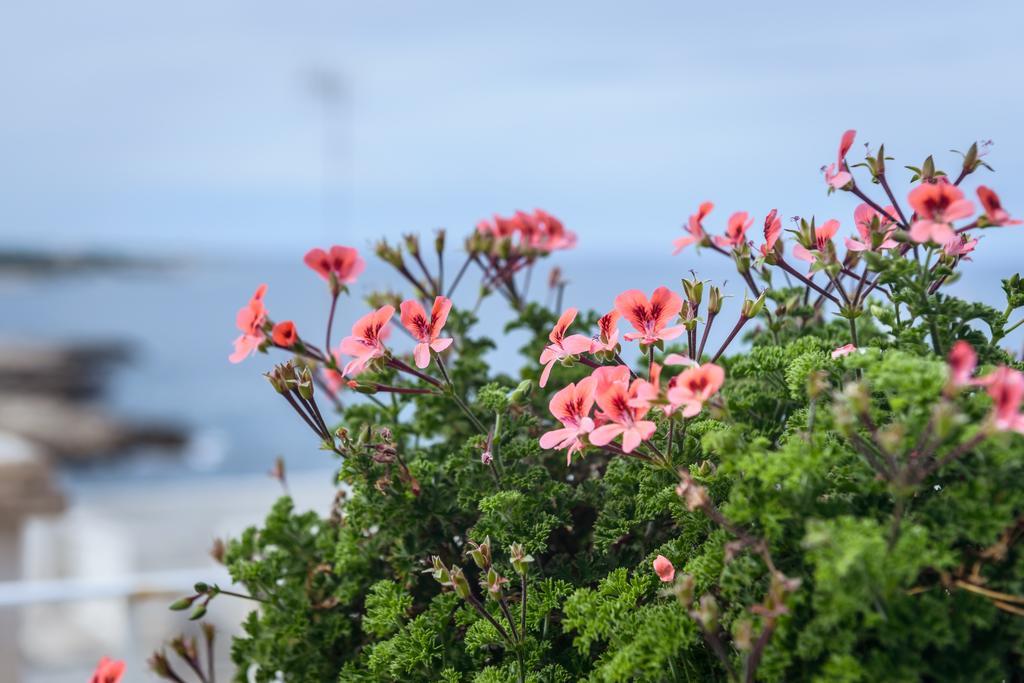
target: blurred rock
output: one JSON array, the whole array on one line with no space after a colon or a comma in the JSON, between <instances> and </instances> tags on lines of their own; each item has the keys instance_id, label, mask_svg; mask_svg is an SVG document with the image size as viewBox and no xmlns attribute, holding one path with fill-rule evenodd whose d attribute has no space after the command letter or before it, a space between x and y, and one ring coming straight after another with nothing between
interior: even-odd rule
<instances>
[{"instance_id":1,"label":"blurred rock","mask_svg":"<svg viewBox=\"0 0 1024 683\"><path fill-rule=\"evenodd\" d=\"M45 345L22 342L0 342L0 430L27 440L45 456L63 461L80 462L125 454L134 449L153 446L179 450L185 443L187 435L184 429L177 425L124 420L113 416L90 400L101 394L115 366L130 358L130 349L123 344Z\"/></svg>"}]
</instances>

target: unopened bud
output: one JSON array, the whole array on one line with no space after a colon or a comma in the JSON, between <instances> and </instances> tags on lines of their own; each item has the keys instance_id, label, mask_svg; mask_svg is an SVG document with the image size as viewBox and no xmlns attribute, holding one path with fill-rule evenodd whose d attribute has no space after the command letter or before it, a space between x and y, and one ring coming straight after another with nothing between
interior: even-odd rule
<instances>
[{"instance_id":1,"label":"unopened bud","mask_svg":"<svg viewBox=\"0 0 1024 683\"><path fill-rule=\"evenodd\" d=\"M682 283L687 299L694 307L698 306L702 302L704 282L696 279L690 280L683 278Z\"/></svg>"},{"instance_id":2,"label":"unopened bud","mask_svg":"<svg viewBox=\"0 0 1024 683\"><path fill-rule=\"evenodd\" d=\"M224 541L219 538L215 538L210 551L210 556L219 563L223 565L226 551L226 547Z\"/></svg>"},{"instance_id":3,"label":"unopened bud","mask_svg":"<svg viewBox=\"0 0 1024 683\"><path fill-rule=\"evenodd\" d=\"M308 367L304 367L299 371L297 388L301 397L307 401L313 399L314 389L312 374Z\"/></svg>"},{"instance_id":4,"label":"unopened bud","mask_svg":"<svg viewBox=\"0 0 1024 683\"><path fill-rule=\"evenodd\" d=\"M721 290L716 286L711 286L709 290L709 299L707 309L709 314L717 314L722 309L722 297Z\"/></svg>"},{"instance_id":5,"label":"unopened bud","mask_svg":"<svg viewBox=\"0 0 1024 683\"><path fill-rule=\"evenodd\" d=\"M512 543L509 551L511 564L516 572L521 575L525 575L528 569L528 565L534 561L532 555L526 554L524 548L520 542Z\"/></svg>"},{"instance_id":6,"label":"unopened bud","mask_svg":"<svg viewBox=\"0 0 1024 683\"><path fill-rule=\"evenodd\" d=\"M286 383L279 377L277 371L271 371L273 372L264 373L264 376L277 393L283 394L288 392Z\"/></svg>"},{"instance_id":7,"label":"unopened bud","mask_svg":"<svg viewBox=\"0 0 1024 683\"><path fill-rule=\"evenodd\" d=\"M511 255L513 251L513 246L510 238L503 238L498 242L496 250L498 256L503 259L508 259Z\"/></svg>"},{"instance_id":8,"label":"unopened bud","mask_svg":"<svg viewBox=\"0 0 1024 683\"><path fill-rule=\"evenodd\" d=\"M710 500L708 493L705 487L696 483L688 472L684 470L680 474L681 481L676 490L678 496L682 498L688 510L693 511L703 508L709 504Z\"/></svg>"},{"instance_id":9,"label":"unopened bud","mask_svg":"<svg viewBox=\"0 0 1024 683\"><path fill-rule=\"evenodd\" d=\"M524 403L530 395L532 391L533 384L532 380L523 380L514 390L509 393L508 397L510 404L517 404Z\"/></svg>"},{"instance_id":10,"label":"unopened bud","mask_svg":"<svg viewBox=\"0 0 1024 683\"><path fill-rule=\"evenodd\" d=\"M677 599L682 606L686 608L690 607L693 601L694 593L695 579L692 574L679 574L677 577L673 587L673 591Z\"/></svg>"},{"instance_id":11,"label":"unopened bud","mask_svg":"<svg viewBox=\"0 0 1024 683\"><path fill-rule=\"evenodd\" d=\"M707 631L714 632L717 630L720 610L716 600L712 594L705 594L700 598L697 613L697 617L703 626Z\"/></svg>"},{"instance_id":12,"label":"unopened bud","mask_svg":"<svg viewBox=\"0 0 1024 683\"><path fill-rule=\"evenodd\" d=\"M818 398L829 386L827 372L819 370L809 373L807 380L807 392L809 397L813 400Z\"/></svg>"},{"instance_id":13,"label":"unopened bud","mask_svg":"<svg viewBox=\"0 0 1024 683\"><path fill-rule=\"evenodd\" d=\"M751 319L757 316L763 307L765 300L767 290L763 290L755 300L750 300L745 298L742 309L742 315L744 318Z\"/></svg>"},{"instance_id":14,"label":"unopened bud","mask_svg":"<svg viewBox=\"0 0 1024 683\"><path fill-rule=\"evenodd\" d=\"M355 386L350 387L358 393L370 395L378 393L377 383L372 383L357 381Z\"/></svg>"},{"instance_id":15,"label":"unopened bud","mask_svg":"<svg viewBox=\"0 0 1024 683\"><path fill-rule=\"evenodd\" d=\"M742 276L750 272L750 258L749 253L745 250L736 249L732 255L738 271Z\"/></svg>"},{"instance_id":16,"label":"unopened bud","mask_svg":"<svg viewBox=\"0 0 1024 683\"><path fill-rule=\"evenodd\" d=\"M737 649L741 651L747 651L752 647L753 637L753 627L752 622L748 619L744 618L737 621L734 626L734 643Z\"/></svg>"},{"instance_id":17,"label":"unopened bud","mask_svg":"<svg viewBox=\"0 0 1024 683\"><path fill-rule=\"evenodd\" d=\"M418 235L411 233L403 236L406 248L410 255L415 256L419 255L420 248Z\"/></svg>"},{"instance_id":18,"label":"unopened bud","mask_svg":"<svg viewBox=\"0 0 1024 683\"><path fill-rule=\"evenodd\" d=\"M169 607L170 610L175 611L182 611L191 607L193 603L199 596L194 596L182 598L172 603Z\"/></svg>"},{"instance_id":19,"label":"unopened bud","mask_svg":"<svg viewBox=\"0 0 1024 683\"><path fill-rule=\"evenodd\" d=\"M478 544L474 542L470 541L471 549L468 553L478 567L482 569L488 569L491 565L492 560L491 551L491 545L489 535L483 542Z\"/></svg>"},{"instance_id":20,"label":"unopened bud","mask_svg":"<svg viewBox=\"0 0 1024 683\"><path fill-rule=\"evenodd\" d=\"M450 570L450 581L457 595L463 599L469 599L472 595L470 586L460 566L454 565Z\"/></svg>"},{"instance_id":21,"label":"unopened bud","mask_svg":"<svg viewBox=\"0 0 1024 683\"><path fill-rule=\"evenodd\" d=\"M189 617L189 620L194 621L198 620L204 617L207 611L206 605L201 605L195 609Z\"/></svg>"},{"instance_id":22,"label":"unopened bud","mask_svg":"<svg viewBox=\"0 0 1024 683\"><path fill-rule=\"evenodd\" d=\"M858 415L867 413L870 405L870 397L867 390L863 384L859 382L851 382L846 385L843 391L843 395L852 411Z\"/></svg>"},{"instance_id":23,"label":"unopened bud","mask_svg":"<svg viewBox=\"0 0 1024 683\"><path fill-rule=\"evenodd\" d=\"M503 584L507 583L507 579L500 576L493 566L488 569L485 581L488 592L496 599L500 598Z\"/></svg>"},{"instance_id":24,"label":"unopened bud","mask_svg":"<svg viewBox=\"0 0 1024 683\"><path fill-rule=\"evenodd\" d=\"M171 669L166 655L162 652L154 652L148 660L148 665L153 673L162 678L171 679Z\"/></svg>"},{"instance_id":25,"label":"unopened bud","mask_svg":"<svg viewBox=\"0 0 1024 683\"><path fill-rule=\"evenodd\" d=\"M424 570L424 573L430 573L435 580L439 582L443 586L447 587L451 586L451 580L450 573L448 569L441 560L439 556L431 556L432 566L430 569Z\"/></svg>"},{"instance_id":26,"label":"unopened bud","mask_svg":"<svg viewBox=\"0 0 1024 683\"><path fill-rule=\"evenodd\" d=\"M879 427L877 434L877 439L880 447L885 451L891 453L900 452L900 448L905 432L904 428L901 424L893 422Z\"/></svg>"},{"instance_id":27,"label":"unopened bud","mask_svg":"<svg viewBox=\"0 0 1024 683\"><path fill-rule=\"evenodd\" d=\"M444 252L445 247L446 235L446 231L442 228L438 228L435 233L435 239L434 241L436 253L440 255Z\"/></svg>"},{"instance_id":28,"label":"unopened bud","mask_svg":"<svg viewBox=\"0 0 1024 683\"><path fill-rule=\"evenodd\" d=\"M978 164L979 160L978 147L977 142L973 142L967 153L964 154L963 163L963 168L967 173L974 171Z\"/></svg>"}]
</instances>

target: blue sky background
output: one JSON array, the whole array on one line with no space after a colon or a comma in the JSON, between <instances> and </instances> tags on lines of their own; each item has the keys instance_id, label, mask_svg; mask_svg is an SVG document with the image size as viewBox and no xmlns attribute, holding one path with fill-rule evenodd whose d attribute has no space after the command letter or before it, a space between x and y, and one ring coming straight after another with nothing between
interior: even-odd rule
<instances>
[{"instance_id":1,"label":"blue sky background","mask_svg":"<svg viewBox=\"0 0 1024 683\"><path fill-rule=\"evenodd\" d=\"M1010 210L1024 215L1024 94L1019 86L1024 59L1024 4L1007 2L762 3L480 2L179 2L165 4L98 1L6 3L0 17L0 244L196 252L304 250L311 242L366 244L378 236L445 225L457 232L490 213L541 206L563 218L588 252L665 250L686 216L705 198L717 202L716 229L733 209L840 217L848 228L854 201L825 197L818 167L833 159L840 132L857 127L859 141L884 142L901 163L919 162L930 150L953 168L951 149L992 137L993 184ZM311 74L320 69L343 75L346 97L329 111L313 94Z\"/></svg>"}]
</instances>

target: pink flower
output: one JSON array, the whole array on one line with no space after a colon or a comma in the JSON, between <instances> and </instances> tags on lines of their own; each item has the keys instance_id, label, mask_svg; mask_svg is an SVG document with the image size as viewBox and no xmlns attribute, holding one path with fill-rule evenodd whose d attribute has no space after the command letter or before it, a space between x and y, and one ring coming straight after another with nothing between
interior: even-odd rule
<instances>
[{"instance_id":1,"label":"pink flower","mask_svg":"<svg viewBox=\"0 0 1024 683\"><path fill-rule=\"evenodd\" d=\"M662 582L672 582L675 575L675 569L672 563L665 557L659 554L653 562L653 569Z\"/></svg>"},{"instance_id":2,"label":"pink flower","mask_svg":"<svg viewBox=\"0 0 1024 683\"><path fill-rule=\"evenodd\" d=\"M764 234L765 242L759 249L762 257L765 257L774 250L782 231L781 220L777 215L777 209L772 209L770 213L766 216L764 223Z\"/></svg>"},{"instance_id":3,"label":"pink flower","mask_svg":"<svg viewBox=\"0 0 1024 683\"><path fill-rule=\"evenodd\" d=\"M746 239L745 235L747 230L753 224L753 219L748 217L748 212L736 212L731 215L728 221L725 236L714 236L713 241L718 247L730 247L735 248L745 243Z\"/></svg>"},{"instance_id":4,"label":"pink flower","mask_svg":"<svg viewBox=\"0 0 1024 683\"><path fill-rule=\"evenodd\" d=\"M540 437L540 447L547 449L567 449L567 465L571 464L573 454L582 451L584 446L582 437L592 431L595 425L590 413L595 401L594 392L595 381L593 377L588 377L575 384L570 384L553 396L549 404L549 408L553 416L561 422L562 428L549 431Z\"/></svg>"},{"instance_id":5,"label":"pink flower","mask_svg":"<svg viewBox=\"0 0 1024 683\"><path fill-rule=\"evenodd\" d=\"M530 247L546 253L557 250L563 250L572 248L576 245L577 237L575 233L565 229L561 221L541 209L535 209L532 217L535 233L530 242Z\"/></svg>"},{"instance_id":6,"label":"pink flower","mask_svg":"<svg viewBox=\"0 0 1024 683\"><path fill-rule=\"evenodd\" d=\"M539 383L539 387L545 387L552 368L555 363L565 358L588 352L591 347L591 339L581 334L576 334L566 337L565 333L577 316L577 308L569 308L561 316L549 335L550 344L542 351L539 361L544 366Z\"/></svg>"},{"instance_id":7,"label":"pink flower","mask_svg":"<svg viewBox=\"0 0 1024 683\"><path fill-rule=\"evenodd\" d=\"M831 354L832 359L837 359L845 356L857 351L857 347L851 343L839 347L833 350Z\"/></svg>"},{"instance_id":8,"label":"pink flower","mask_svg":"<svg viewBox=\"0 0 1024 683\"><path fill-rule=\"evenodd\" d=\"M298 339L296 328L292 321L284 321L275 324L272 330L272 339L275 345L286 348L292 347Z\"/></svg>"},{"instance_id":9,"label":"pink flower","mask_svg":"<svg viewBox=\"0 0 1024 683\"><path fill-rule=\"evenodd\" d=\"M355 388L359 384L354 380L347 380L342 373L334 369L324 366L321 370L321 376L325 385L330 392L336 394L344 388ZM331 352L335 367L342 367L341 354L341 346L339 343L339 347Z\"/></svg>"},{"instance_id":10,"label":"pink flower","mask_svg":"<svg viewBox=\"0 0 1024 683\"><path fill-rule=\"evenodd\" d=\"M620 384L628 389L630 378L630 372L628 367L624 365L619 365L615 366L602 366L595 369L591 376L595 381L595 396L604 392L611 384Z\"/></svg>"},{"instance_id":11,"label":"pink flower","mask_svg":"<svg viewBox=\"0 0 1024 683\"><path fill-rule=\"evenodd\" d=\"M705 239L706 235L702 223L703 219L710 213L714 206L712 202L704 202L699 207L698 212L690 216L687 225L683 228L688 234L674 240L674 248L673 255L680 253L684 248L693 243L700 243Z\"/></svg>"},{"instance_id":12,"label":"pink flower","mask_svg":"<svg viewBox=\"0 0 1024 683\"><path fill-rule=\"evenodd\" d=\"M348 362L343 371L344 376L352 376L361 373L373 359L381 357L385 354L386 349L383 343L390 334L390 330L387 326L395 311L394 306L386 305L377 310L367 314L361 318L353 325L350 336L345 337L339 345L339 352L348 356L352 356L353 360Z\"/></svg>"},{"instance_id":13,"label":"pink flower","mask_svg":"<svg viewBox=\"0 0 1024 683\"><path fill-rule=\"evenodd\" d=\"M955 236L942 246L944 253L950 256L965 258L973 252L978 242L978 238L972 238L966 233L962 233Z\"/></svg>"},{"instance_id":14,"label":"pink flower","mask_svg":"<svg viewBox=\"0 0 1024 683\"><path fill-rule=\"evenodd\" d=\"M680 336L686 328L682 325L666 327L679 313L682 307L682 297L663 286L656 289L652 294L650 300L639 290L626 290L615 299L615 308L638 331L634 333L626 333L623 338L630 341L639 339L642 344L650 345L660 340L669 340Z\"/></svg>"},{"instance_id":15,"label":"pink flower","mask_svg":"<svg viewBox=\"0 0 1024 683\"><path fill-rule=\"evenodd\" d=\"M683 417L693 417L701 411L704 403L710 399L723 385L725 376L724 369L717 365L710 363L702 365L690 367L675 378L673 385L668 391L667 395L669 403L673 409L682 408Z\"/></svg>"},{"instance_id":16,"label":"pink flower","mask_svg":"<svg viewBox=\"0 0 1024 683\"><path fill-rule=\"evenodd\" d=\"M660 380L661 366L657 363L652 363L650 367L648 380L639 379L635 382L637 386L634 392L634 397L629 401L629 405L635 408L650 409L653 405L661 400L661 389ZM666 404L663 408L666 415L670 414L671 410L670 406Z\"/></svg>"},{"instance_id":17,"label":"pink flower","mask_svg":"<svg viewBox=\"0 0 1024 683\"><path fill-rule=\"evenodd\" d=\"M944 180L933 183L923 183L909 193L908 200L918 216L909 230L911 239L919 243L931 241L943 246L956 236L951 224L953 220L969 217L974 211L973 203L966 199L960 189Z\"/></svg>"},{"instance_id":18,"label":"pink flower","mask_svg":"<svg viewBox=\"0 0 1024 683\"><path fill-rule=\"evenodd\" d=\"M425 368L430 364L430 350L440 353L450 346L454 340L450 338L439 338L440 333L445 324L452 305L451 299L438 295L434 300L429 320L421 303L414 300L407 300L402 302L400 307L401 313L400 317L402 324L410 333L417 342L414 351L414 358L417 368Z\"/></svg>"},{"instance_id":19,"label":"pink flower","mask_svg":"<svg viewBox=\"0 0 1024 683\"><path fill-rule=\"evenodd\" d=\"M950 375L950 382L955 388L972 384L972 377L977 365L977 356L970 344L963 340L958 340L952 347L948 355L948 360Z\"/></svg>"},{"instance_id":20,"label":"pink flower","mask_svg":"<svg viewBox=\"0 0 1024 683\"><path fill-rule=\"evenodd\" d=\"M236 313L236 326L242 333L234 342L234 351L229 357L230 363L239 363L260 347L266 336L263 329L267 316L267 311L263 303L267 285L261 284L247 304Z\"/></svg>"},{"instance_id":21,"label":"pink flower","mask_svg":"<svg viewBox=\"0 0 1024 683\"><path fill-rule=\"evenodd\" d=\"M307 252L304 258L304 262L326 280L330 281L332 274L339 284L349 284L354 283L359 275L364 271L366 264L355 248L335 245L328 251L318 248L314 248Z\"/></svg>"},{"instance_id":22,"label":"pink flower","mask_svg":"<svg viewBox=\"0 0 1024 683\"><path fill-rule=\"evenodd\" d=\"M630 406L630 400L634 398L642 380L637 380L628 389L624 383L616 381L607 384L603 390L596 394L596 400L602 411L600 417L604 423L590 433L590 442L597 446L605 446L618 436L622 436L622 450L626 453L630 453L643 441L649 439L657 429L654 422L641 419L649 412L644 408L637 408Z\"/></svg>"},{"instance_id":23,"label":"pink flower","mask_svg":"<svg viewBox=\"0 0 1024 683\"><path fill-rule=\"evenodd\" d=\"M989 394L993 401L993 412L994 422L997 429L1007 431L1014 431L1024 434L1024 416L1020 412L1021 404L1024 399L1024 374L1016 370L1003 366L998 368L988 375L980 379L979 383L985 385Z\"/></svg>"},{"instance_id":24,"label":"pink flower","mask_svg":"<svg viewBox=\"0 0 1024 683\"><path fill-rule=\"evenodd\" d=\"M828 185L834 189L840 189L844 187L852 181L852 175L846 170L846 164L845 157L854 142L855 136L855 130L847 130L842 136L838 151L837 160L835 163L829 165L825 170L825 178Z\"/></svg>"},{"instance_id":25,"label":"pink flower","mask_svg":"<svg viewBox=\"0 0 1024 683\"><path fill-rule=\"evenodd\" d=\"M1010 217L1007 211L1003 209L998 195L992 190L985 186L979 186L976 191L985 213L985 217L989 225L997 226L1020 225L1022 221Z\"/></svg>"},{"instance_id":26,"label":"pink flower","mask_svg":"<svg viewBox=\"0 0 1024 683\"><path fill-rule=\"evenodd\" d=\"M854 215L856 229L861 237L860 241L850 238L845 238L845 243L848 249L855 252L866 251L881 251L897 247L899 243L890 238L892 234L897 229L889 217L895 215L895 209L892 205L884 208L885 213L880 213L867 204L862 202L855 210ZM874 246L874 234L879 234L883 237L876 250Z\"/></svg>"},{"instance_id":27,"label":"pink flower","mask_svg":"<svg viewBox=\"0 0 1024 683\"><path fill-rule=\"evenodd\" d=\"M124 675L125 667L125 662L121 660L112 660L104 656L99 662L90 680L90 683L119 683Z\"/></svg>"},{"instance_id":28,"label":"pink flower","mask_svg":"<svg viewBox=\"0 0 1024 683\"><path fill-rule=\"evenodd\" d=\"M830 219L820 226L816 226L814 230L814 235L815 245L812 251L800 244L794 245L793 254L796 258L813 263L816 259L826 248L838 231L840 226L839 222L834 219Z\"/></svg>"},{"instance_id":29,"label":"pink flower","mask_svg":"<svg viewBox=\"0 0 1024 683\"><path fill-rule=\"evenodd\" d=\"M614 352L618 345L619 331L617 325L620 315L619 311L613 310L601 317L598 322L599 334L591 341L590 353L594 354L604 351Z\"/></svg>"}]
</instances>

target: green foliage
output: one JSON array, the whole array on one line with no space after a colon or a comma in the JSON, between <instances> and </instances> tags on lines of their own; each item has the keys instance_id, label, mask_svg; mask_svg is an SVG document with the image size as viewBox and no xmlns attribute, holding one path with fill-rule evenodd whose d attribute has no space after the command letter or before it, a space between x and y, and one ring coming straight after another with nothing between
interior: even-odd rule
<instances>
[{"instance_id":1,"label":"green foliage","mask_svg":"<svg viewBox=\"0 0 1024 683\"><path fill-rule=\"evenodd\" d=\"M474 314L453 309L447 329L456 337L458 353L445 356L451 385L429 393L377 394L372 402L353 400L332 418L345 429L338 471L339 496L329 516L294 511L290 498L281 498L264 521L230 542L224 559L234 581L257 600L232 648L237 680L326 681L728 681L770 681L1015 681L1024 667L1024 552L1024 442L1019 435L983 433L992 403L981 389L952 389L944 356L956 340L969 340L984 366L1011 360L1001 347L1011 313L1024 305L1024 287L1017 276L1005 281L1006 312L930 290L955 276L950 259L903 258L893 250L862 255L881 288L855 319L824 320L809 288L774 289L758 322L744 328L747 350L718 360L727 373L725 386L700 414L687 420L651 414L659 429L646 453L667 453L659 465L591 447L567 465L564 451L543 450L537 439L554 425L547 407L553 391L592 373L583 362L557 363L547 390L516 386L539 377L538 358L557 315L536 303L523 305L506 331L526 335L521 372L491 371L485 358L495 344L473 336ZM473 599L459 597L431 561L434 556L445 569L459 565ZM498 593L487 593L487 574L468 552L489 542ZM673 562L677 579L662 583L651 567L659 554ZM403 387L419 386L381 367L369 377ZM705 504L677 492L681 476L708 497ZM851 333L859 335L858 351L835 359L831 350L849 342ZM569 332L593 331L597 313L584 313ZM511 545L533 557L521 579Z\"/></svg>"}]
</instances>

